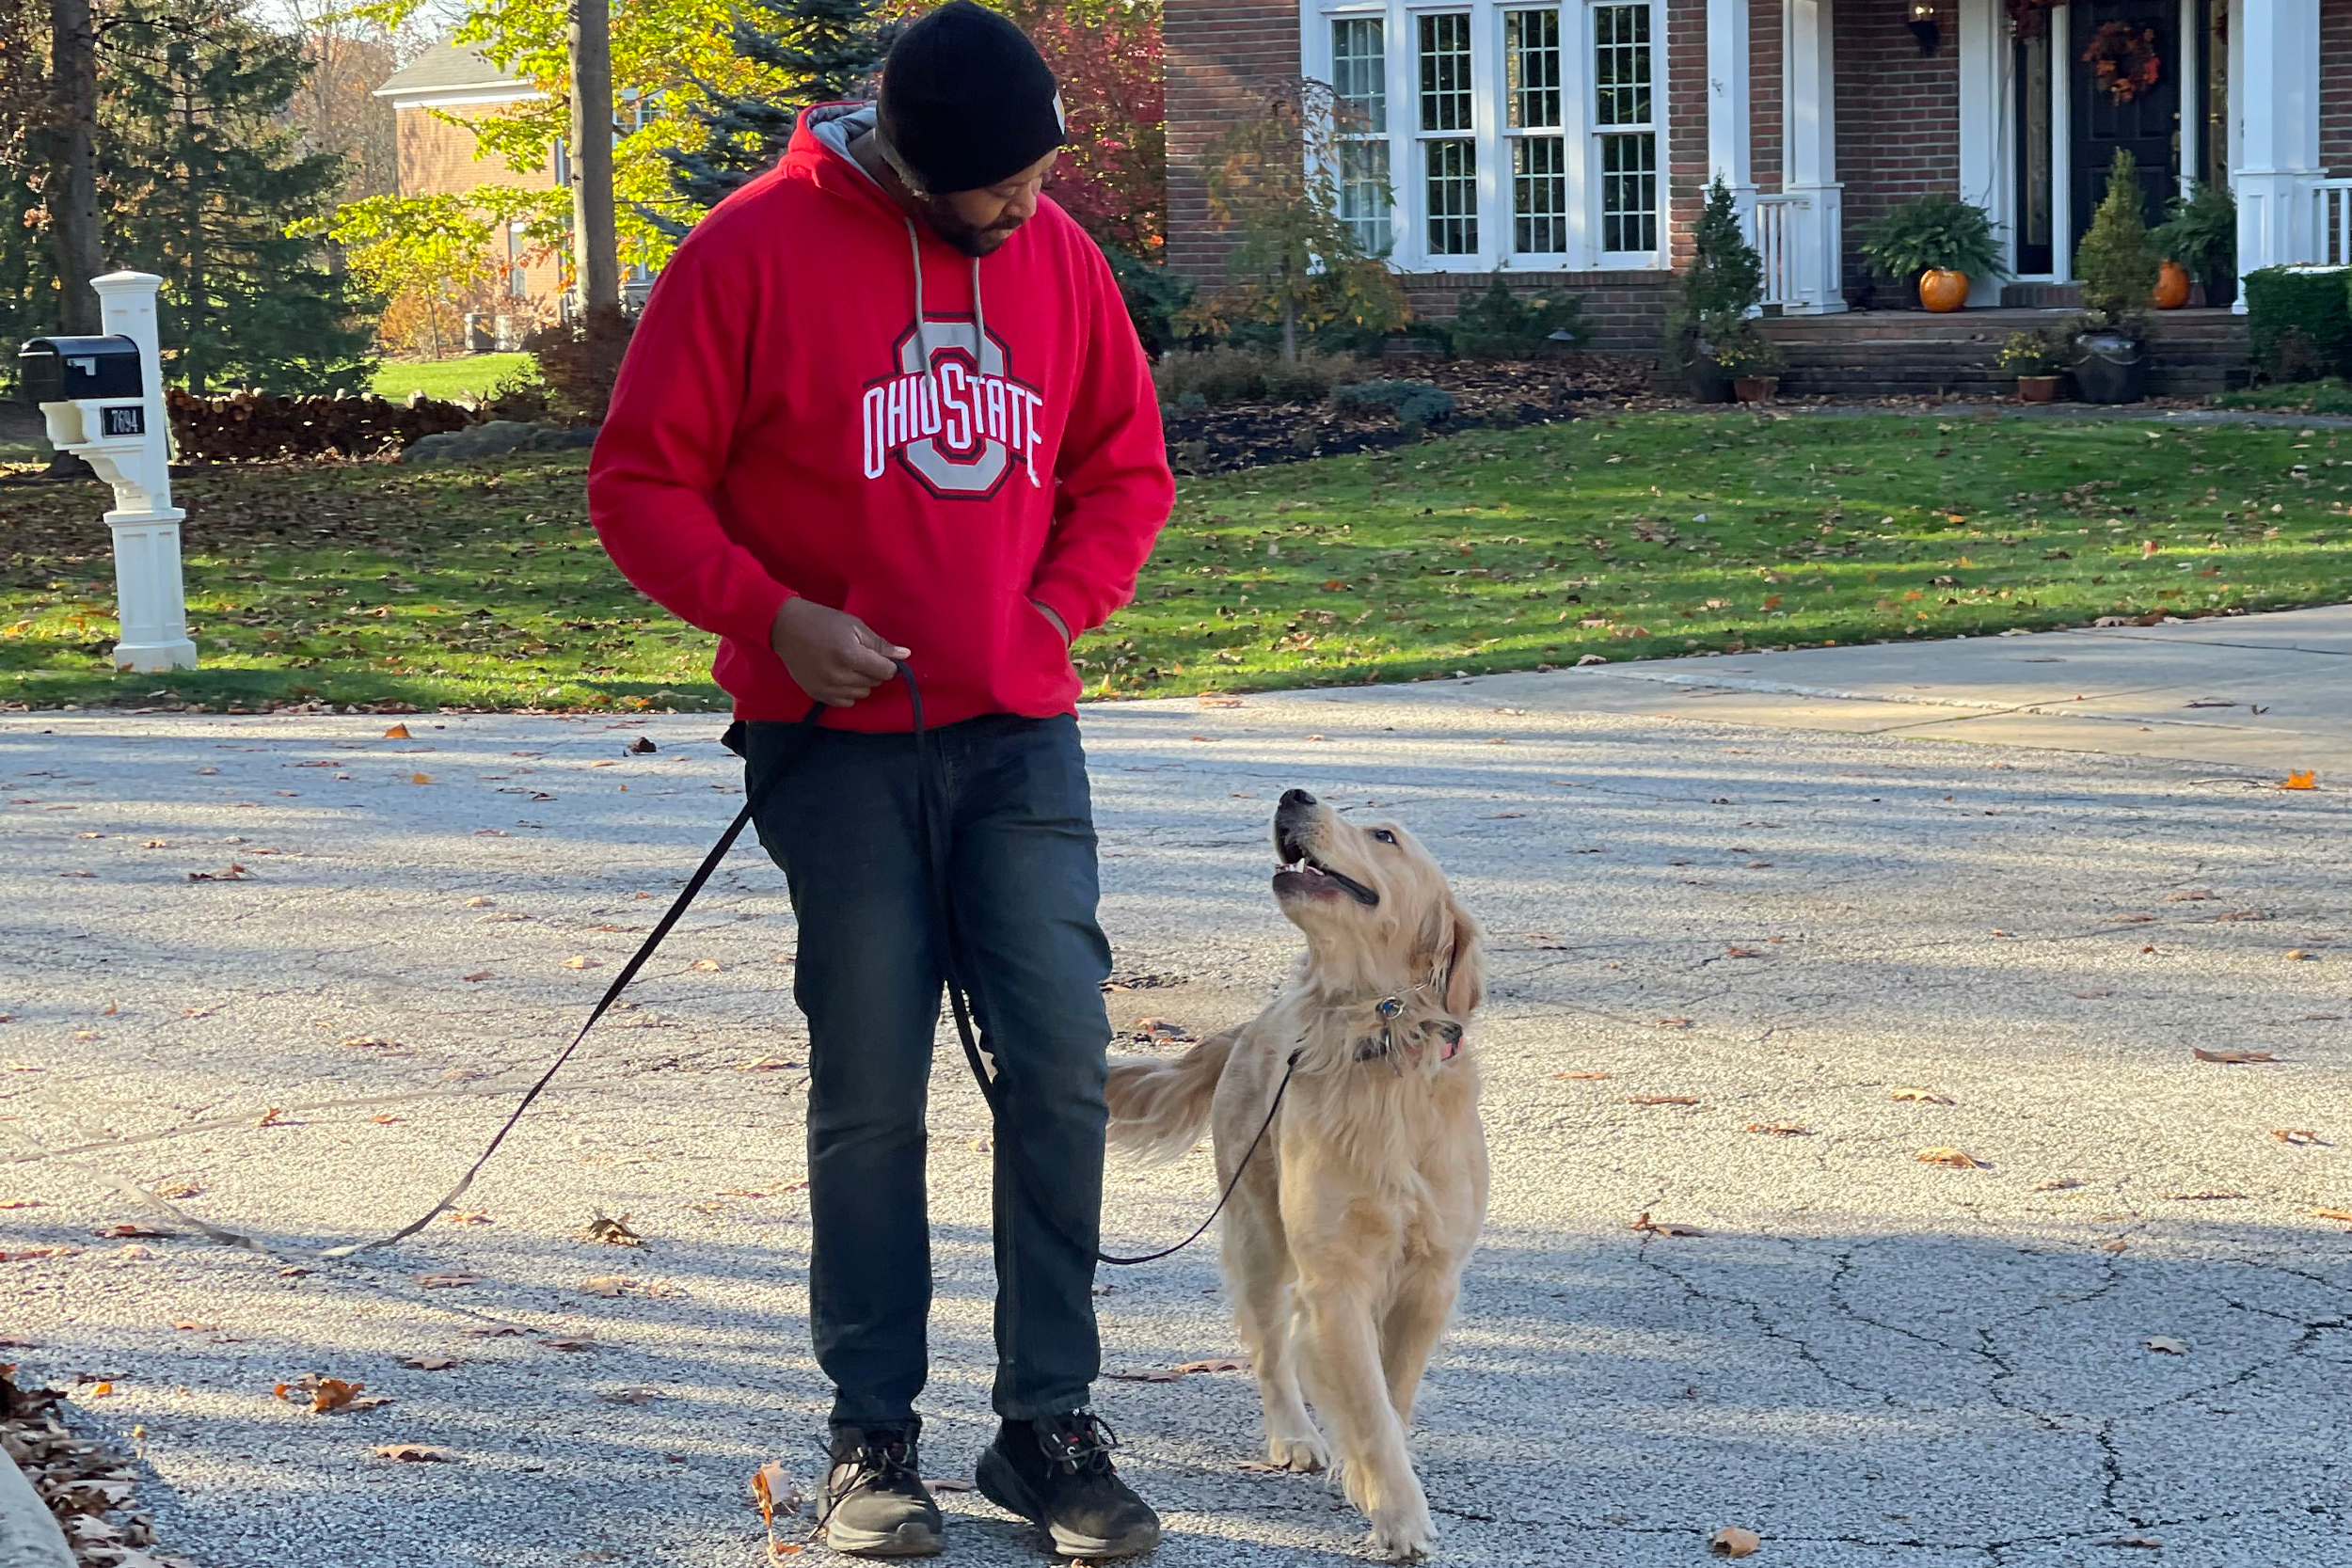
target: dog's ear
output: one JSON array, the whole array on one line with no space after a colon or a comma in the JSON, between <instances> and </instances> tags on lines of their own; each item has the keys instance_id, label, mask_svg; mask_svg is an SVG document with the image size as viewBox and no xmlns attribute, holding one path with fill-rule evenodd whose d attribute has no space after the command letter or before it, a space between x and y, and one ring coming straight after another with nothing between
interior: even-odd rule
<instances>
[{"instance_id":1,"label":"dog's ear","mask_svg":"<svg viewBox=\"0 0 2352 1568\"><path fill-rule=\"evenodd\" d=\"M1438 911L1435 958L1430 972L1440 987L1444 1011L1456 1020L1467 1020L1484 999L1484 962L1481 934L1473 919L1449 897Z\"/></svg>"}]
</instances>

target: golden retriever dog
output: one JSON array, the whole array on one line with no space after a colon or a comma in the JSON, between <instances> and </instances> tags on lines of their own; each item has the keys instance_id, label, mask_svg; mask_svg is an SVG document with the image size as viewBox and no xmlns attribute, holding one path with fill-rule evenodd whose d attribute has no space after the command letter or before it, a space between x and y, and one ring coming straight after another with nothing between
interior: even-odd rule
<instances>
[{"instance_id":1,"label":"golden retriever dog","mask_svg":"<svg viewBox=\"0 0 2352 1568\"><path fill-rule=\"evenodd\" d=\"M1253 1022L1203 1041L1180 1059L1116 1063L1109 1080L1112 1142L1148 1160L1181 1155L1213 1124L1220 1192L1242 1170L1222 1220L1222 1264L1262 1400L1269 1461L1308 1472L1334 1465L1349 1497L1369 1516L1373 1549L1394 1560L1426 1554L1436 1534L1406 1441L1418 1386L1481 1230L1489 1181L1475 1069L1463 1030L1483 995L1483 960L1477 927L1457 903L1433 857L1404 829L1389 821L1351 822L1303 790L1285 793L1274 819L1276 900L1307 942L1287 989ZM1268 1114L1287 1070L1291 1081L1270 1123Z\"/></svg>"}]
</instances>

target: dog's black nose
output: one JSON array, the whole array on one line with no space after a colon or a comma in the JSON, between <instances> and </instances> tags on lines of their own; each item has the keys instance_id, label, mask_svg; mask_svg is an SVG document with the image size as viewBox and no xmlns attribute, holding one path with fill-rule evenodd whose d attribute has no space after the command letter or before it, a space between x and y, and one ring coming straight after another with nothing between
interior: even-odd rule
<instances>
[{"instance_id":1,"label":"dog's black nose","mask_svg":"<svg viewBox=\"0 0 2352 1568\"><path fill-rule=\"evenodd\" d=\"M1294 788L1286 791L1280 798L1280 805L1287 807L1304 807L1312 806L1317 803L1316 799L1311 794L1303 790Z\"/></svg>"}]
</instances>

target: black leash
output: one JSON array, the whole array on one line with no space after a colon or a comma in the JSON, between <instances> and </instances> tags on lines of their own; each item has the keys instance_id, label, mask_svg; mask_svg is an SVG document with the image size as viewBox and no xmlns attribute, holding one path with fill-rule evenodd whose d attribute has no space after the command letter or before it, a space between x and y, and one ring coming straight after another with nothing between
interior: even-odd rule
<instances>
[{"instance_id":1,"label":"black leash","mask_svg":"<svg viewBox=\"0 0 2352 1568\"><path fill-rule=\"evenodd\" d=\"M1049 1189L1027 1165L1019 1141L1003 1142L1004 1111L989 1062L977 1044L974 1002L956 973L953 908L940 866L945 832L931 807L925 725L919 684L906 663L894 661L910 699L920 859L941 931L944 984L965 1056L997 1132L1034 1204L1064 1240L1113 1266L1131 1266L1163 1259L1196 1243L1222 1212L1270 1129L1299 1062L1299 1053L1293 1052L1264 1120L1207 1218L1184 1240L1159 1251L1134 1257L1115 1257L1069 1230L1037 1195ZM642 944L605 990L573 1037L537 1079L455 1186L426 1213L390 1235L326 1250L317 1256L338 1259L398 1243L418 1233L464 1196L531 1106L648 960L729 853L756 811L820 725L826 705L818 702L795 726L787 747L755 787L748 788L743 805Z\"/></svg>"}]
</instances>

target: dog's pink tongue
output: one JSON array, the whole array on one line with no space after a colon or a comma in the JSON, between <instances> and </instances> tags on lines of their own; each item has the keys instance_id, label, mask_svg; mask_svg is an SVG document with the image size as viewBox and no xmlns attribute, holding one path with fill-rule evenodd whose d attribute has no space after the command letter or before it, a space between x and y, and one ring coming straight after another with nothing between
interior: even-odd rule
<instances>
[{"instance_id":1,"label":"dog's pink tongue","mask_svg":"<svg viewBox=\"0 0 2352 1568\"><path fill-rule=\"evenodd\" d=\"M1463 1047L1463 1041L1458 1037L1445 1041L1441 1048L1440 1060L1451 1060L1459 1054Z\"/></svg>"}]
</instances>

